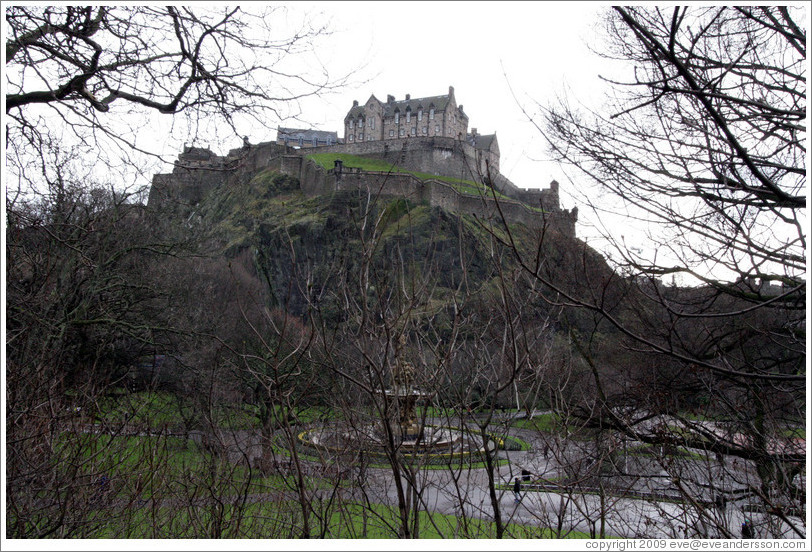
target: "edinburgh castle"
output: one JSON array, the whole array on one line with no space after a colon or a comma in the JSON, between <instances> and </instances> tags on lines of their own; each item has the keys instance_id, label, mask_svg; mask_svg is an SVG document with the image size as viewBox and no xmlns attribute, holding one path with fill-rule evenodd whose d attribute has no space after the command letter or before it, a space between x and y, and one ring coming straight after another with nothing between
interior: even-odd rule
<instances>
[{"instance_id":1,"label":"edinburgh castle","mask_svg":"<svg viewBox=\"0 0 812 552\"><path fill-rule=\"evenodd\" d=\"M499 172L500 154L496 134L480 135L475 128L468 129L469 118L456 100L453 87L449 87L448 94L423 98L411 98L408 94L400 101L389 95L384 103L372 95L363 106L355 101L344 119L344 139L339 138L335 132L279 127L276 141L244 145L220 157L208 149L186 146L178 158L171 174L155 174L149 200L151 204L173 202L191 211L211 188L226 185L234 174L251 175L264 170L275 170L298 179L302 191L312 196L343 190L361 189L382 196L396 196L441 207L451 212L473 215L483 218L504 217L509 223L519 223L534 227L547 227L574 238L577 209L564 210L559 207L558 183L553 181L547 189L521 189ZM337 159L327 167L314 161L313 154L345 154L382 161L395 170L371 170L353 166ZM452 182L480 183L478 194L462 190Z\"/></svg>"}]
</instances>

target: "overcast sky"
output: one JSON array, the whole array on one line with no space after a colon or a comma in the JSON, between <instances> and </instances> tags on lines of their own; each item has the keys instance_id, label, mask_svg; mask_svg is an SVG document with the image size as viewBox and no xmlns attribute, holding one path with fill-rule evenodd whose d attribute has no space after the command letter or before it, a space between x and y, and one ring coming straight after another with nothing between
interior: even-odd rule
<instances>
[{"instance_id":1,"label":"overcast sky","mask_svg":"<svg viewBox=\"0 0 812 552\"><path fill-rule=\"evenodd\" d=\"M363 64L354 77L363 84L354 84L339 93L305 102L303 116L314 128L337 131L343 137L343 119L355 99L364 104L371 94L384 101L389 93L400 101L408 93L414 98L444 94L453 85L458 104L462 104L469 119L469 127L483 134L497 133L500 148L502 172L522 188L546 187L555 178L566 188L566 178L555 165L539 162L544 156L544 148L538 132L521 112L520 105L532 110L536 101L544 103L559 93L587 97L599 87L599 60L587 47L587 43L595 38L599 12L605 5L588 2L489 2L313 2L288 4L294 20L296 10L322 15L335 32L324 44L330 45L322 52L324 64L335 74ZM253 142L275 139L275 129L252 129L250 136Z\"/></svg>"}]
</instances>

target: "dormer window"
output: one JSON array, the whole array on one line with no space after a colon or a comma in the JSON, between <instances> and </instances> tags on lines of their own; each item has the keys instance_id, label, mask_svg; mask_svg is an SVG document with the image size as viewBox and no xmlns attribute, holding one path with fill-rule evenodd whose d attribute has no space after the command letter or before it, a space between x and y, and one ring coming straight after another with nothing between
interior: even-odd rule
<instances>
[{"instance_id":1,"label":"dormer window","mask_svg":"<svg viewBox=\"0 0 812 552\"><path fill-rule=\"evenodd\" d=\"M429 111L429 119L432 120L434 119L435 114L435 110L432 106Z\"/></svg>"},{"instance_id":2,"label":"dormer window","mask_svg":"<svg viewBox=\"0 0 812 552\"><path fill-rule=\"evenodd\" d=\"M407 123L410 122L411 116L411 112L410 108L407 107L406 112L406 121Z\"/></svg>"},{"instance_id":3,"label":"dormer window","mask_svg":"<svg viewBox=\"0 0 812 552\"><path fill-rule=\"evenodd\" d=\"M422 109L419 109L417 113L417 117L418 121L422 121L423 111Z\"/></svg>"},{"instance_id":4,"label":"dormer window","mask_svg":"<svg viewBox=\"0 0 812 552\"><path fill-rule=\"evenodd\" d=\"M349 122L349 129L353 129L354 127L354 120L350 119Z\"/></svg>"},{"instance_id":5,"label":"dormer window","mask_svg":"<svg viewBox=\"0 0 812 552\"><path fill-rule=\"evenodd\" d=\"M399 113L400 112L396 111L394 120L395 124L399 124Z\"/></svg>"},{"instance_id":6,"label":"dormer window","mask_svg":"<svg viewBox=\"0 0 812 552\"><path fill-rule=\"evenodd\" d=\"M359 118L358 123L358 128L363 128L364 124L364 120L361 118Z\"/></svg>"}]
</instances>

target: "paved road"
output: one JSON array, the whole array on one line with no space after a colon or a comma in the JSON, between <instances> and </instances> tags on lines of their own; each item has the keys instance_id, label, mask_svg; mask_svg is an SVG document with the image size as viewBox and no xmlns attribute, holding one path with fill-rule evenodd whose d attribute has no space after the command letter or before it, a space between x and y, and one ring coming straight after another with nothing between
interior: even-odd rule
<instances>
[{"instance_id":1,"label":"paved road","mask_svg":"<svg viewBox=\"0 0 812 552\"><path fill-rule=\"evenodd\" d=\"M513 490L496 490L503 521L541 527L561 527L564 531L573 530L591 534L600 534L600 497L592 495L578 495L570 497L550 492L524 492L521 503L515 504ZM470 517L493 519L493 514L486 469L467 470L455 481L450 470L435 469L422 471L420 485L425 488L422 494L425 510L456 516L463 512ZM627 537L671 538L685 537L685 526L675 525L673 521L661 523L664 515L677 520L684 516L680 504L651 504L641 500L609 498L605 504L604 535ZM509 487L515 476L521 476L522 467L534 466L534 473L547 473L535 454L524 452L508 452L509 463L499 466L497 472L497 483ZM390 470L377 469L368 471L367 488L376 502L392 505L397 504L397 495ZM738 519L734 517L732 526L737 527ZM690 528L692 520L686 520Z\"/></svg>"}]
</instances>

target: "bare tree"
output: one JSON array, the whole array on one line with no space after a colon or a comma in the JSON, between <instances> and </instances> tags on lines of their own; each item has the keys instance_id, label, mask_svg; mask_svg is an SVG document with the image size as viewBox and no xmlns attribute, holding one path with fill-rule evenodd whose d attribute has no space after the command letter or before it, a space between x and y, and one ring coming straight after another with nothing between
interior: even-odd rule
<instances>
[{"instance_id":1,"label":"bare tree","mask_svg":"<svg viewBox=\"0 0 812 552\"><path fill-rule=\"evenodd\" d=\"M575 343L579 354L592 368L596 393L578 416L594 427L619 432L640 443L702 451L724 465L731 479L755 469L761 482L746 484L753 507L780 518L785 534L804 535L802 524L786 512L802 513L804 492L796 474L806 455L787 435L803 424L806 347L806 168L805 164L806 34L801 7L725 7L615 8L606 13L606 57L634 64L625 79L607 80L614 93L606 106L590 111L574 109L566 100L543 110L543 119L536 122L553 155L574 167L583 181L602 193L599 200L586 194L583 199L604 220L614 273L583 273L591 285L579 288L550 270L539 257L525 254L508 238L525 270L563 304L592 313L594 328ZM640 220L649 223L647 241L626 239L611 227L607 206L613 198ZM689 503L698 504L708 497L697 488L709 478L695 474L692 485L676 486ZM623 355L607 355L606 343L624 346L635 369L623 368ZM681 286L660 279L679 275ZM731 458L741 463L738 470L730 469ZM573 322L591 316L572 314Z\"/></svg>"},{"instance_id":2,"label":"bare tree","mask_svg":"<svg viewBox=\"0 0 812 552\"><path fill-rule=\"evenodd\" d=\"M207 451L205 474L192 470L177 493L178 475L166 452L173 428L133 425L125 415L111 423L101 406L113 393L123 404L138 405L124 390L147 357L154 373L163 355L178 363L156 383L163 389L171 382L186 426L183 435L217 426L217 414L239 393L224 370L235 365L233 335L216 336L214 313L201 308L199 292L211 284L216 305L234 307L232 290L222 286L222 263L183 262L173 257L197 237L186 228L181 236L167 218L152 217L143 206L146 154L156 155L155 121L164 117L169 135L184 131L192 140L206 123L233 135L248 120L280 119L298 114L300 99L331 90L342 83L317 64L308 75L292 64L313 52L314 41L329 34L325 27L305 21L301 27L280 31L279 10L243 11L237 8L9 6L5 11L8 32L5 64L6 129L7 297L6 365L9 533L19 537L98 535L99 504L91 498L98 478L108 478L118 514L140 521L127 507L142 500L147 486L152 493L153 536L177 524L177 513L165 514L169 499L186 504L190 511L207 502L210 515L188 533L213 536L236 535L248 485L240 467ZM127 473L127 463L115 464L114 458L138 459L142 456L155 459L147 472ZM149 377L139 379L145 390L155 389Z\"/></svg>"},{"instance_id":3,"label":"bare tree","mask_svg":"<svg viewBox=\"0 0 812 552\"><path fill-rule=\"evenodd\" d=\"M28 187L52 176L52 155L56 150L81 152L84 162L77 165L98 172L101 165L121 175L115 185L120 189L148 175L156 167L155 157L165 154L154 147L169 136L193 141L203 132L208 140L225 137L242 139L238 132L246 133L251 124L267 126L268 121L299 116L301 99L329 92L347 80L329 73L314 54L319 40L330 34L324 25L306 17L297 27L284 8L261 9L136 6L11 6L6 9L7 34L5 78L9 170L20 182L20 193L30 193Z\"/></svg>"}]
</instances>

